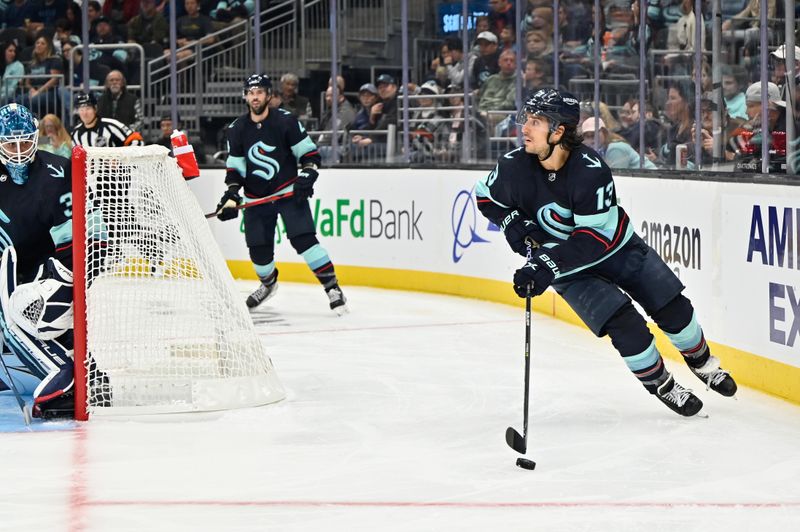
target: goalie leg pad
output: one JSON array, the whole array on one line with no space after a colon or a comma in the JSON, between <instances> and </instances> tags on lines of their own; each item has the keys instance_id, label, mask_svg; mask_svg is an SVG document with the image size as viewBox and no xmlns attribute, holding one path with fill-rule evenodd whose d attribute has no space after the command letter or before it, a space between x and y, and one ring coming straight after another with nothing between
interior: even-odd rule
<instances>
[{"instance_id":1,"label":"goalie leg pad","mask_svg":"<svg viewBox=\"0 0 800 532\"><path fill-rule=\"evenodd\" d=\"M50 257L46 265L46 276L41 267L34 281L11 288L8 318L31 335L42 340L53 340L73 328L73 290L72 273L56 259Z\"/></svg>"},{"instance_id":2,"label":"goalie leg pad","mask_svg":"<svg viewBox=\"0 0 800 532\"><path fill-rule=\"evenodd\" d=\"M16 252L12 246L5 249L0 260L0 327L5 345L32 374L42 382L34 391L34 398L43 393L48 396L56 391L51 385L64 391L71 386L67 381L71 381L71 373L73 369L73 339L71 330L61 334L58 340L54 339L45 340L19 326L15 321L9 318L13 316L11 298L16 289ZM60 283L71 282L71 273L58 269L58 265L51 264L47 266L55 268L54 274Z\"/></svg>"}]
</instances>

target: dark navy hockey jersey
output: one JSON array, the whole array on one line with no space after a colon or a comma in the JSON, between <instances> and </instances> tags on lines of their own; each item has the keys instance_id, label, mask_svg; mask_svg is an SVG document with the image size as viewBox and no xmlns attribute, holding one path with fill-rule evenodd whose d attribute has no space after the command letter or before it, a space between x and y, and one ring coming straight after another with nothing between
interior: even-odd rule
<instances>
[{"instance_id":1,"label":"dark navy hockey jersey","mask_svg":"<svg viewBox=\"0 0 800 532\"><path fill-rule=\"evenodd\" d=\"M18 257L18 283L32 281L39 266L52 256L57 258L67 268L72 269L72 212L71 167L68 159L40 150L36 154L29 168L28 179L23 186L13 183L5 166L0 165L0 251L14 244Z\"/></svg>"},{"instance_id":2,"label":"dark navy hockey jersey","mask_svg":"<svg viewBox=\"0 0 800 532\"><path fill-rule=\"evenodd\" d=\"M297 119L284 109L270 109L267 118L259 123L252 122L249 113L239 117L230 125L227 131L228 145L227 172L225 181L228 186L235 184L244 186L245 197L253 199L291 192L297 177L299 163L320 165L321 159L316 146Z\"/></svg>"},{"instance_id":3,"label":"dark navy hockey jersey","mask_svg":"<svg viewBox=\"0 0 800 532\"><path fill-rule=\"evenodd\" d=\"M617 203L615 187L610 169L599 154L587 146L581 146L571 152L563 167L556 171L547 170L540 163L537 156L528 154L520 147L500 157L495 168L475 186L479 210L498 226L516 208L525 217L539 225L535 240L541 245L550 249L561 270L560 277L585 269L607 258L621 248L630 238L634 232L626 213Z\"/></svg>"}]
</instances>

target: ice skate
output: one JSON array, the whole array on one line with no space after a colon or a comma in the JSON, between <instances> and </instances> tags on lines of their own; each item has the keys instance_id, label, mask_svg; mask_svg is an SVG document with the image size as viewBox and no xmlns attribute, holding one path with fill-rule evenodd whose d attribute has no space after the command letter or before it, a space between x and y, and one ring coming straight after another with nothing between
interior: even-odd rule
<instances>
[{"instance_id":1,"label":"ice skate","mask_svg":"<svg viewBox=\"0 0 800 532\"><path fill-rule=\"evenodd\" d=\"M656 395L658 399L675 412L683 416L690 417L696 415L702 409L703 405L702 401L693 394L691 390L684 388L675 381L671 374L667 381L658 387Z\"/></svg>"},{"instance_id":2,"label":"ice skate","mask_svg":"<svg viewBox=\"0 0 800 532\"><path fill-rule=\"evenodd\" d=\"M329 298L330 308L340 316L350 311L349 310L346 304L347 300L338 284L334 284L331 288L325 290Z\"/></svg>"},{"instance_id":3,"label":"ice skate","mask_svg":"<svg viewBox=\"0 0 800 532\"><path fill-rule=\"evenodd\" d=\"M719 360L713 356L709 356L705 364L698 368L690 367L691 371L706 384L707 388L713 390L722 395L728 397L734 396L737 390L737 386L734 380L729 373L721 368Z\"/></svg>"},{"instance_id":4,"label":"ice skate","mask_svg":"<svg viewBox=\"0 0 800 532\"><path fill-rule=\"evenodd\" d=\"M257 289L249 295L246 301L247 307L252 310L274 296L278 288L277 279L270 284L261 283Z\"/></svg>"}]
</instances>

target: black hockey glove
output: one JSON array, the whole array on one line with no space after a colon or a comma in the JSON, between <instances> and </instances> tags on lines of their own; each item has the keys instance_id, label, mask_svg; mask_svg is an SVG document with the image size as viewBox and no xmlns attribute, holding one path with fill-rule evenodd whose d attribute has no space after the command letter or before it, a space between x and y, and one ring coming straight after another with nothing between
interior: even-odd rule
<instances>
[{"instance_id":1,"label":"black hockey glove","mask_svg":"<svg viewBox=\"0 0 800 532\"><path fill-rule=\"evenodd\" d=\"M534 252L529 262L515 272L513 280L514 288L517 295L522 298L526 297L527 286L531 285L531 295L536 296L541 295L550 285L557 274L559 274L559 269L556 263L549 254L549 250L540 248Z\"/></svg>"},{"instance_id":2,"label":"black hockey glove","mask_svg":"<svg viewBox=\"0 0 800 532\"><path fill-rule=\"evenodd\" d=\"M301 203L313 196L313 186L319 174L315 168L311 167L304 167L299 173L294 186L294 197L297 203Z\"/></svg>"},{"instance_id":3,"label":"black hockey glove","mask_svg":"<svg viewBox=\"0 0 800 532\"><path fill-rule=\"evenodd\" d=\"M537 240L541 231L538 226L534 221L523 218L518 210L514 210L505 218L500 226L504 233L509 245L514 252L527 258L528 247L535 249L539 247Z\"/></svg>"},{"instance_id":4,"label":"black hockey glove","mask_svg":"<svg viewBox=\"0 0 800 532\"><path fill-rule=\"evenodd\" d=\"M238 218L238 211L235 207L242 203L242 198L238 192L238 187L231 187L225 192L217 206L216 210L218 220L225 221Z\"/></svg>"}]
</instances>

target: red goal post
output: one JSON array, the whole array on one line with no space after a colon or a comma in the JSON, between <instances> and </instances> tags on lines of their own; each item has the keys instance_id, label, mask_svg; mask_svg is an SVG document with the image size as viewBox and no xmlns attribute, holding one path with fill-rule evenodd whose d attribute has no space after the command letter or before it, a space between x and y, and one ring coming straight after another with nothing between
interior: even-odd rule
<instances>
[{"instance_id":1,"label":"red goal post","mask_svg":"<svg viewBox=\"0 0 800 532\"><path fill-rule=\"evenodd\" d=\"M200 208L167 149L160 146L113 148L74 147L73 153L73 253L75 333L75 417L81 421L97 415L130 415L219 410L268 404L283 399L285 394L271 361L255 331L253 323Z\"/></svg>"}]
</instances>

